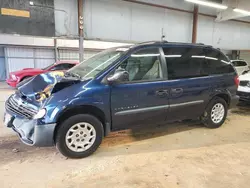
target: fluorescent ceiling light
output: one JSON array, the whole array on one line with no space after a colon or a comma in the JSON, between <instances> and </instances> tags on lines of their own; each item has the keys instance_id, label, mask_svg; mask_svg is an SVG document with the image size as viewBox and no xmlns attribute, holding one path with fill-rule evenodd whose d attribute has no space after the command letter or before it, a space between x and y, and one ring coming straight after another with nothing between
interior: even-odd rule
<instances>
[{"instance_id":1,"label":"fluorescent ceiling light","mask_svg":"<svg viewBox=\"0 0 250 188\"><path fill-rule=\"evenodd\" d=\"M227 9L228 7L224 5L220 4L207 1L199 0L186 0L184 1L191 2L197 4L211 7L221 9Z\"/></svg>"},{"instance_id":2,"label":"fluorescent ceiling light","mask_svg":"<svg viewBox=\"0 0 250 188\"><path fill-rule=\"evenodd\" d=\"M250 15L250 12L248 11L243 10L241 9L235 8L234 11L240 13L247 15Z\"/></svg>"}]
</instances>

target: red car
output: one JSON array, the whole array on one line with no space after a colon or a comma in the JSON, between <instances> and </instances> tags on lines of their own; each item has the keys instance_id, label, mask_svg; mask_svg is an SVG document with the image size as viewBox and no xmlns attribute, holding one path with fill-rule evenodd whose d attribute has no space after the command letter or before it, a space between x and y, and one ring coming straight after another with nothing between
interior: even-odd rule
<instances>
[{"instance_id":1,"label":"red car","mask_svg":"<svg viewBox=\"0 0 250 188\"><path fill-rule=\"evenodd\" d=\"M32 68L26 68L22 70L14 72L11 72L8 79L6 80L7 84L13 87L16 87L18 83L19 83L25 79L26 79L33 76L51 71L63 70L67 70L75 66L79 62L71 61L59 61L49 66L42 69Z\"/></svg>"}]
</instances>

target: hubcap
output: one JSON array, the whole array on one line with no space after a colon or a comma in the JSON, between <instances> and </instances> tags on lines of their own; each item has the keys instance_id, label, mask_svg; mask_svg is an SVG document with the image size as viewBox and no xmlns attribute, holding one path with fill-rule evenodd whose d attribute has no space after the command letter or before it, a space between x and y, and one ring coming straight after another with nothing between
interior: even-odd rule
<instances>
[{"instance_id":1,"label":"hubcap","mask_svg":"<svg viewBox=\"0 0 250 188\"><path fill-rule=\"evenodd\" d=\"M220 103L218 103L214 105L211 112L211 118L213 122L217 124L221 122L223 119L225 114L225 110L224 106Z\"/></svg>"},{"instance_id":2,"label":"hubcap","mask_svg":"<svg viewBox=\"0 0 250 188\"><path fill-rule=\"evenodd\" d=\"M66 142L67 147L71 150L75 152L81 152L85 151L91 147L95 141L96 137L96 131L94 127L90 124L85 122L81 122L74 125L70 128L66 134L65 140Z\"/></svg>"}]
</instances>

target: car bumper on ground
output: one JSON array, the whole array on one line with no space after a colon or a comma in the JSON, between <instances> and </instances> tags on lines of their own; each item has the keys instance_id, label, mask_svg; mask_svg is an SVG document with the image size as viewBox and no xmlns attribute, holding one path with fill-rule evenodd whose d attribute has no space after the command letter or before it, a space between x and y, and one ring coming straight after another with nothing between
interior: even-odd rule
<instances>
[{"instance_id":1,"label":"car bumper on ground","mask_svg":"<svg viewBox=\"0 0 250 188\"><path fill-rule=\"evenodd\" d=\"M17 81L15 81L11 79L7 79L6 82L9 86L14 87L18 86L17 85Z\"/></svg>"},{"instance_id":2,"label":"car bumper on ground","mask_svg":"<svg viewBox=\"0 0 250 188\"><path fill-rule=\"evenodd\" d=\"M19 118L8 114L7 112L5 115L4 121L6 126L13 129L18 135L22 142L28 145L35 146L43 147L48 146L53 146L54 144L54 139L53 137L56 124L52 124L38 125L36 120L22 119ZM5 117L8 116L10 117Z\"/></svg>"}]
</instances>

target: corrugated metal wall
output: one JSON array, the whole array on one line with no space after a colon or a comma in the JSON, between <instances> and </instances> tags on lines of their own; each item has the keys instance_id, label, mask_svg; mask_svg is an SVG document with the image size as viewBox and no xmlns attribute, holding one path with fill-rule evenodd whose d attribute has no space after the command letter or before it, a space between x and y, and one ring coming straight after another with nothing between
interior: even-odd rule
<instances>
[{"instance_id":1,"label":"corrugated metal wall","mask_svg":"<svg viewBox=\"0 0 250 188\"><path fill-rule=\"evenodd\" d=\"M55 62L55 51L52 49L34 49L34 67L37 68L41 68L46 67L51 64Z\"/></svg>"},{"instance_id":2,"label":"corrugated metal wall","mask_svg":"<svg viewBox=\"0 0 250 188\"><path fill-rule=\"evenodd\" d=\"M5 58L7 62L7 73L23 69L24 68L42 68L51 64L55 62L54 51L53 49L43 49L33 48L15 47L6 47L5 52Z\"/></svg>"},{"instance_id":3,"label":"corrugated metal wall","mask_svg":"<svg viewBox=\"0 0 250 188\"><path fill-rule=\"evenodd\" d=\"M7 79L6 78L6 74L5 61L4 48L2 47L0 47L0 81L3 80Z\"/></svg>"},{"instance_id":4,"label":"corrugated metal wall","mask_svg":"<svg viewBox=\"0 0 250 188\"><path fill-rule=\"evenodd\" d=\"M60 49L59 52L59 60L77 60L78 62L79 58L79 51L77 50L64 49ZM100 51L92 50L85 50L84 53L84 60L88 59L89 58L99 52Z\"/></svg>"},{"instance_id":5,"label":"corrugated metal wall","mask_svg":"<svg viewBox=\"0 0 250 188\"><path fill-rule=\"evenodd\" d=\"M47 66L55 62L55 53L54 49L36 48L14 47L6 47L5 50L5 58L3 52L2 54L4 58L2 59L5 60L6 58L6 62L7 68L6 66L6 72L4 67L3 67L0 72L0 78L5 79L6 79L5 71L8 75L11 72L21 70L24 68L42 68ZM79 60L79 52L78 50L70 49L60 49L58 55L59 53L59 59L57 60ZM92 50L85 50L84 53L84 59L87 59L95 54L99 52L100 51ZM0 49L0 63L2 66L4 62L4 60L2 64L1 59L1 47Z\"/></svg>"}]
</instances>

